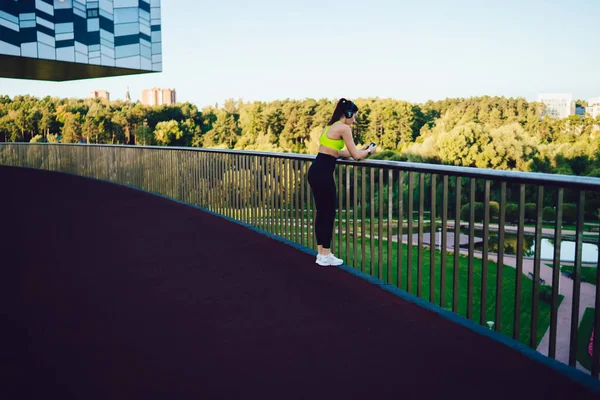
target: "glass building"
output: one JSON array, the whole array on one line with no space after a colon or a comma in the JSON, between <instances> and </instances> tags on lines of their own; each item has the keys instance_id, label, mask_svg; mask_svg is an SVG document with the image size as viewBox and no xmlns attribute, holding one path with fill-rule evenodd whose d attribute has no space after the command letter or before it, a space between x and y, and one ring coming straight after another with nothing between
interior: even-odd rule
<instances>
[{"instance_id":1,"label":"glass building","mask_svg":"<svg viewBox=\"0 0 600 400\"><path fill-rule=\"evenodd\" d=\"M0 0L0 77L62 81L77 79L156 72L162 71L160 0Z\"/></svg>"}]
</instances>

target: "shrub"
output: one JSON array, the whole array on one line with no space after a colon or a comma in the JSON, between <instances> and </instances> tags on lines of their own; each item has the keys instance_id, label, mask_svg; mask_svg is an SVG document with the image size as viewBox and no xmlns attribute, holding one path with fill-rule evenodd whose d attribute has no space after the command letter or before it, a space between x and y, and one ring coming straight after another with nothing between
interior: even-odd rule
<instances>
[{"instance_id":1,"label":"shrub","mask_svg":"<svg viewBox=\"0 0 600 400\"><path fill-rule=\"evenodd\" d=\"M525 206L525 220L531 221L535 221L537 216L536 213L536 204L534 203L526 203Z\"/></svg>"},{"instance_id":2,"label":"shrub","mask_svg":"<svg viewBox=\"0 0 600 400\"><path fill-rule=\"evenodd\" d=\"M475 221L479 222L483 221L484 217L484 204L480 202L476 202L474 203L475 209ZM461 220L469 220L470 216L470 208L468 203L461 208Z\"/></svg>"},{"instance_id":3,"label":"shrub","mask_svg":"<svg viewBox=\"0 0 600 400\"><path fill-rule=\"evenodd\" d=\"M556 221L555 220L556 214L554 208L550 206L546 206L543 210L543 221L552 222Z\"/></svg>"},{"instance_id":4,"label":"shrub","mask_svg":"<svg viewBox=\"0 0 600 400\"><path fill-rule=\"evenodd\" d=\"M506 206L505 214L505 218L507 222L511 222L514 223L518 222L518 205L514 203L508 203Z\"/></svg>"},{"instance_id":5,"label":"shrub","mask_svg":"<svg viewBox=\"0 0 600 400\"><path fill-rule=\"evenodd\" d=\"M490 219L493 220L497 220L499 216L499 203L495 201L490 201L489 205L490 215Z\"/></svg>"},{"instance_id":6,"label":"shrub","mask_svg":"<svg viewBox=\"0 0 600 400\"><path fill-rule=\"evenodd\" d=\"M563 206L563 222L566 223L575 223L577 215L576 214L577 210L576 209L576 205L571 203L564 203Z\"/></svg>"}]
</instances>

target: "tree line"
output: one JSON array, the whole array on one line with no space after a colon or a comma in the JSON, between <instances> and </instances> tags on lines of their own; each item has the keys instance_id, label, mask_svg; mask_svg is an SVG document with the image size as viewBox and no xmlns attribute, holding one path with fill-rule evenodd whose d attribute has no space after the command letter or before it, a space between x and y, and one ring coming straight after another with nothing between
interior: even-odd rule
<instances>
[{"instance_id":1,"label":"tree line","mask_svg":"<svg viewBox=\"0 0 600 400\"><path fill-rule=\"evenodd\" d=\"M475 167L600 177L600 118L574 115L564 119L555 119L543 115L545 105L520 98L484 97L449 99L418 104L392 99L367 98L355 100L360 110L354 129L355 139L359 143L376 142L383 151L377 154L377 158ZM190 103L180 103L170 106L145 106L139 103L98 99L82 99L23 96L0 96L0 141L27 142L100 143L139 145L187 146L302 153L317 153L319 137L333 111L336 102L327 99L279 100L271 102L228 100L222 105L209 106L201 109Z\"/></svg>"}]
</instances>

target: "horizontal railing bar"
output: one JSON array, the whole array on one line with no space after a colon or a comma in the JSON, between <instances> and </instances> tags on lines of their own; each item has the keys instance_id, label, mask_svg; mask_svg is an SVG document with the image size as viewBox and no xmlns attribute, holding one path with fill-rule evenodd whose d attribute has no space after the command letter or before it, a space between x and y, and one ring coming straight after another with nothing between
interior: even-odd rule
<instances>
[{"instance_id":1,"label":"horizontal railing bar","mask_svg":"<svg viewBox=\"0 0 600 400\"><path fill-rule=\"evenodd\" d=\"M565 175L528 172L509 171L445 165L410 162L375 160L338 160L339 165L357 165L398 170L436 174L441 174L482 179L488 179L494 181L506 181L512 183L518 183L560 187L585 190L600 190L600 178ZM185 147L138 146L134 145L100 144L44 143L14 143L0 143L0 146L5 145L51 146L110 147L169 150L209 152L224 154L243 154L255 156L307 161L314 161L315 155L288 153L278 153L243 150L212 149Z\"/></svg>"}]
</instances>

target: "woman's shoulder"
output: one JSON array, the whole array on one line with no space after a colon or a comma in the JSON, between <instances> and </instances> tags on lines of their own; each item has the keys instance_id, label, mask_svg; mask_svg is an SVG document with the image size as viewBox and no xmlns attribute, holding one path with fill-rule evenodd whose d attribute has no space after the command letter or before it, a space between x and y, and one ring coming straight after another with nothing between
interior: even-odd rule
<instances>
[{"instance_id":1,"label":"woman's shoulder","mask_svg":"<svg viewBox=\"0 0 600 400\"><path fill-rule=\"evenodd\" d=\"M343 123L338 123L340 124L335 124L331 126L330 131L337 133L341 135L345 134L352 133L351 127L350 126Z\"/></svg>"}]
</instances>

